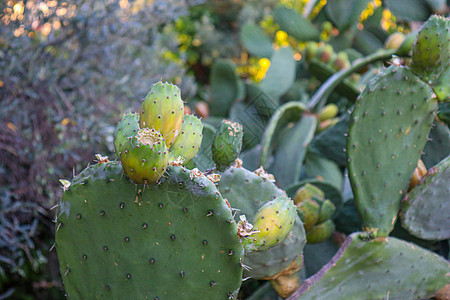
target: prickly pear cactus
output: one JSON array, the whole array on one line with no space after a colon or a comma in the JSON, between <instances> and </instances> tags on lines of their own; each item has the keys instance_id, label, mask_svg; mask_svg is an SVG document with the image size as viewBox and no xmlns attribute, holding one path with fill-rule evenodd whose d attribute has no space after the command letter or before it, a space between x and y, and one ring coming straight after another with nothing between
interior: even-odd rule
<instances>
[{"instance_id":1,"label":"prickly pear cactus","mask_svg":"<svg viewBox=\"0 0 450 300\"><path fill-rule=\"evenodd\" d=\"M182 126L184 111L184 105L181 96L181 91L177 86L166 82L166 83L159 82L153 85L148 95L143 100L141 107L139 124L141 129L148 127L160 131L163 135L167 147L171 146L180 132Z\"/></svg>"},{"instance_id":2,"label":"prickly pear cactus","mask_svg":"<svg viewBox=\"0 0 450 300\"><path fill-rule=\"evenodd\" d=\"M114 134L114 142L115 152L119 158L120 157L122 149L128 138L136 135L139 129L139 115L135 113L125 113L122 117L115 129Z\"/></svg>"},{"instance_id":3,"label":"prickly pear cactus","mask_svg":"<svg viewBox=\"0 0 450 300\"><path fill-rule=\"evenodd\" d=\"M420 299L427 298L444 287L449 280L450 265L445 259L431 252L414 245L392 237L369 240L365 240L365 234L355 233L349 236L335 256L315 275L305 281L302 285L288 300L306 299L360 299L364 300L383 299Z\"/></svg>"},{"instance_id":4,"label":"prickly pear cactus","mask_svg":"<svg viewBox=\"0 0 450 300\"><path fill-rule=\"evenodd\" d=\"M196 155L200 148L202 142L202 138L203 124L199 119L192 115L188 115L184 115L183 124L179 134L169 150L170 156L170 160L174 160L181 156L186 162L192 159Z\"/></svg>"},{"instance_id":5,"label":"prickly pear cactus","mask_svg":"<svg viewBox=\"0 0 450 300\"><path fill-rule=\"evenodd\" d=\"M164 139L160 133L154 129L144 128L145 129L140 129L136 135L128 140L122 148L122 152L120 156L123 168L125 174L136 183L140 184L154 182L163 176L169 161L169 152L166 146Z\"/></svg>"},{"instance_id":6,"label":"prickly pear cactus","mask_svg":"<svg viewBox=\"0 0 450 300\"><path fill-rule=\"evenodd\" d=\"M450 189L449 185L450 179L450 157L448 157L439 164L431 168L428 174L425 178L424 183L415 187L407 196L403 202L401 214L402 226L412 234L422 239L429 240L444 240L450 238Z\"/></svg>"},{"instance_id":7,"label":"prickly pear cactus","mask_svg":"<svg viewBox=\"0 0 450 300\"><path fill-rule=\"evenodd\" d=\"M169 167L165 176L157 183L146 185L136 185L122 174L122 165L117 162L107 162L89 167L79 174L66 189L60 203L56 227L56 244L64 285L69 299L233 299L241 285L243 248L237 235L237 227L230 210L212 182L199 173L180 167Z\"/></svg>"},{"instance_id":8,"label":"prickly pear cactus","mask_svg":"<svg viewBox=\"0 0 450 300\"><path fill-rule=\"evenodd\" d=\"M227 120L223 120L216 132L213 142L212 147L212 157L216 164L218 170L223 171L235 161L238 157L240 153L242 147L243 131L243 127L238 123Z\"/></svg>"},{"instance_id":9,"label":"prickly pear cactus","mask_svg":"<svg viewBox=\"0 0 450 300\"><path fill-rule=\"evenodd\" d=\"M412 174L420 157L432 125L437 104L435 100L431 98L431 88L409 70L403 67L391 66L384 71L370 82L355 105L350 124L347 142L347 150L349 177L355 197L355 202L362 219L364 227L370 230L378 231L379 236L387 236L392 230L395 223L400 206L401 199L405 194Z\"/></svg>"}]
</instances>

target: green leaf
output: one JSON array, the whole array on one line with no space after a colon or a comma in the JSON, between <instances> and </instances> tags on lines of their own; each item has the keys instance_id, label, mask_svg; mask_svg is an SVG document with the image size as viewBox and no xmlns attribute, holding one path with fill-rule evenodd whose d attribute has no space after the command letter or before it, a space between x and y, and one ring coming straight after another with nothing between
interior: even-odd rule
<instances>
[{"instance_id":1,"label":"green leaf","mask_svg":"<svg viewBox=\"0 0 450 300\"><path fill-rule=\"evenodd\" d=\"M210 79L212 99L211 112L212 116L219 116L226 117L234 100L238 97L239 91L239 83L240 79L236 71L236 65L230 60L221 59L216 61L212 67L211 72Z\"/></svg>"}]
</instances>

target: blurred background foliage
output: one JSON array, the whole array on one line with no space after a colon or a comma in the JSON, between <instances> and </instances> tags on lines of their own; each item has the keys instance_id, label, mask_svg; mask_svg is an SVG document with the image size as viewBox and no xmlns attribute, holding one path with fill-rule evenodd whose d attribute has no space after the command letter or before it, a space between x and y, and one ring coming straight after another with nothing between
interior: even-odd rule
<instances>
[{"instance_id":1,"label":"blurred background foliage","mask_svg":"<svg viewBox=\"0 0 450 300\"><path fill-rule=\"evenodd\" d=\"M93 158L95 153L112 154L112 131L121 111L136 111L136 100L145 96L151 84L159 80L166 80L179 85L189 106L204 118L209 116L208 108L213 100L214 91L209 84L213 79L215 61L231 67L247 83L257 83L263 81L274 59L271 54L288 46L293 50L289 55L297 64L302 64L308 39L303 40L276 18L280 6L290 9L310 21L319 32L315 41L332 45L336 53L349 48L356 49L347 55L353 59L362 54L369 54L382 47L388 36L396 31L406 34L415 29L432 13L448 13L448 2L436 0L395 1L367 0L357 15L342 17L337 13L342 6L349 7L345 1L307 0L123 0L117 1L71 0L42 0L19 1L8 0L0 2L0 274L0 299L62 299L64 294L59 275L56 253L52 248L54 235L53 208L61 195L60 178L70 178L82 170ZM300 74L285 96L294 93L293 98L311 95L321 82L313 76L304 79ZM357 18L356 26L350 26L346 19ZM364 84L357 77L355 83Z\"/></svg>"}]
</instances>

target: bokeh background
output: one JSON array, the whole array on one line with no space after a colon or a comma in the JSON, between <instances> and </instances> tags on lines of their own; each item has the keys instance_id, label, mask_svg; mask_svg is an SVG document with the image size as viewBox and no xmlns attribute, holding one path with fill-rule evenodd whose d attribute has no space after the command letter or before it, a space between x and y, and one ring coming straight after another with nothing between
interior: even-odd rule
<instances>
[{"instance_id":1,"label":"bokeh background","mask_svg":"<svg viewBox=\"0 0 450 300\"><path fill-rule=\"evenodd\" d=\"M262 55L242 35L243 25L250 24L259 27L275 50L288 46L293 49L292 57L300 67L305 59L301 56L307 44L280 29L273 16L274 8L281 5L294 10L310 20L320 31L320 41L332 44L336 52L349 47L361 54L368 54L385 47L385 40L396 31L405 35L417 29L433 13L448 14L447 1L432 0L366 1L354 27L344 29L325 0L170 0L166 1L148 0L97 1L93 0L36 0L24 1L2 0L0 4L0 299L64 299L64 293L60 278L56 254L52 246L54 242L54 207L62 193L60 179L70 179L95 158L94 154L101 153L113 159L112 131L122 112L135 110L154 82L163 80L175 83L182 89L182 96L192 111L207 119L209 107L214 112L214 100L210 89L211 67L220 59L226 59L234 65L238 76L248 82L257 83L264 79L272 61ZM321 83L312 73L304 76L297 76L295 96L307 101ZM366 79L356 78L354 84L363 86ZM349 9L354 1L347 1L342 7Z\"/></svg>"}]
</instances>

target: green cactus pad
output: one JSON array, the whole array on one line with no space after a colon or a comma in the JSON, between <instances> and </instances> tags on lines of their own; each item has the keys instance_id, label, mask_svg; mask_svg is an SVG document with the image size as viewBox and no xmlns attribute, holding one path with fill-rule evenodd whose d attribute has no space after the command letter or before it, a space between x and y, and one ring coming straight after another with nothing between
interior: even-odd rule
<instances>
[{"instance_id":1,"label":"green cactus pad","mask_svg":"<svg viewBox=\"0 0 450 300\"><path fill-rule=\"evenodd\" d=\"M424 153L421 158L427 168L434 166L450 154L450 130L448 126L443 122L435 121L435 122L429 136L429 140L426 145L424 149Z\"/></svg>"},{"instance_id":2,"label":"green cactus pad","mask_svg":"<svg viewBox=\"0 0 450 300\"><path fill-rule=\"evenodd\" d=\"M317 120L315 116L308 114L304 114L306 109L304 105L299 102L291 102L287 103L278 109L272 117L264 133L263 139L261 143L263 147L260 161L261 165L270 171L275 177L278 185L283 188L295 183L299 180L304 157L309 143L312 139L316 126ZM272 156L273 162L269 163Z\"/></svg>"},{"instance_id":3,"label":"green cactus pad","mask_svg":"<svg viewBox=\"0 0 450 300\"><path fill-rule=\"evenodd\" d=\"M202 141L202 137L203 125L201 121L197 118L195 116L186 114L184 115L183 124L181 128L180 132L176 139L172 145L169 149L170 156L170 160L175 160L180 156L184 158L186 162L192 159L196 155L200 148Z\"/></svg>"},{"instance_id":4,"label":"green cactus pad","mask_svg":"<svg viewBox=\"0 0 450 300\"><path fill-rule=\"evenodd\" d=\"M167 147L170 147L175 140L181 130L184 113L184 105L181 96L181 91L177 86L166 82L165 83L159 82L153 85L148 95L143 100L141 107L139 124L141 129L146 127L160 131L164 136Z\"/></svg>"},{"instance_id":5,"label":"green cactus pad","mask_svg":"<svg viewBox=\"0 0 450 300\"><path fill-rule=\"evenodd\" d=\"M218 184L219 190L224 198L228 200L233 209L236 209L235 220L238 221L241 215L245 215L250 223L252 223L257 210L266 203L280 196L285 196L285 192L275 186L273 182L243 168L231 167L221 174L221 179ZM245 270L244 276L259 279L276 275L288 266L301 255L304 246L306 242L305 232L300 218L297 216L292 230L284 240L266 251L254 251L245 253L244 264L252 269Z\"/></svg>"},{"instance_id":6,"label":"green cactus pad","mask_svg":"<svg viewBox=\"0 0 450 300\"><path fill-rule=\"evenodd\" d=\"M246 251L263 251L267 250L285 239L292 229L295 221L296 213L296 209L291 199L285 196L280 196L275 199L264 204L256 213L253 218L253 230L260 231L246 238L244 238L242 242Z\"/></svg>"},{"instance_id":7,"label":"green cactus pad","mask_svg":"<svg viewBox=\"0 0 450 300\"><path fill-rule=\"evenodd\" d=\"M422 299L432 295L446 285L449 281L450 265L445 259L416 245L394 238L379 238L368 241L360 238L361 233L354 233L348 237L336 255L317 273L312 277L306 280L296 292L288 298L289 300L330 299L340 300L357 299L365 300L386 299Z\"/></svg>"},{"instance_id":8,"label":"green cactus pad","mask_svg":"<svg viewBox=\"0 0 450 300\"><path fill-rule=\"evenodd\" d=\"M437 106L435 101L430 98L432 93L430 87L420 80L410 70L392 65L369 83L356 104L351 117L347 147L349 177L355 198L355 202L362 219L364 227L370 230L378 230L379 236L387 236L392 230L395 223L400 206L400 200L404 196L412 174L420 157L428 137L434 117L434 112Z\"/></svg>"},{"instance_id":9,"label":"green cactus pad","mask_svg":"<svg viewBox=\"0 0 450 300\"><path fill-rule=\"evenodd\" d=\"M243 131L243 127L238 123L227 120L223 120L222 122L216 131L213 142L211 147L213 160L215 161L218 170L223 171L235 161L238 157L240 153L242 147Z\"/></svg>"},{"instance_id":10,"label":"green cactus pad","mask_svg":"<svg viewBox=\"0 0 450 300\"><path fill-rule=\"evenodd\" d=\"M319 40L320 36L320 33L314 25L310 21L299 14L295 10L280 6L275 9L273 13L275 21L279 25L281 29L300 41Z\"/></svg>"},{"instance_id":11,"label":"green cactus pad","mask_svg":"<svg viewBox=\"0 0 450 300\"><path fill-rule=\"evenodd\" d=\"M418 35L413 49L412 62L411 66L412 70L428 83L435 83L444 71L450 67L449 32L450 24L447 18L440 16L434 15L425 23L423 25Z\"/></svg>"},{"instance_id":12,"label":"green cactus pad","mask_svg":"<svg viewBox=\"0 0 450 300\"><path fill-rule=\"evenodd\" d=\"M230 210L213 183L204 176L192 176L190 171L182 167L170 167L165 176L157 183L146 186L135 184L122 175L122 167L117 161L90 166L74 179L70 187L64 194L60 203L56 229L56 244L64 286L69 299L197 299L200 295L206 299L234 299L241 284L243 248L237 236L237 227Z\"/></svg>"},{"instance_id":13,"label":"green cactus pad","mask_svg":"<svg viewBox=\"0 0 450 300\"><path fill-rule=\"evenodd\" d=\"M146 128L140 129L136 135L128 140L122 148L122 152L120 157L125 174L136 183L140 184L154 182L163 176L169 161L169 153L161 134L153 129Z\"/></svg>"},{"instance_id":14,"label":"green cactus pad","mask_svg":"<svg viewBox=\"0 0 450 300\"><path fill-rule=\"evenodd\" d=\"M121 151L123 146L126 142L128 137L132 137L137 134L137 132L139 129L139 115L134 113L125 113L122 117L116 127L113 135L114 137L114 142L115 152L118 157L120 157Z\"/></svg>"},{"instance_id":15,"label":"green cactus pad","mask_svg":"<svg viewBox=\"0 0 450 300\"><path fill-rule=\"evenodd\" d=\"M408 195L403 203L401 214L402 226L412 234L417 237L427 240L444 240L450 238L450 188L449 184L450 180L450 157L448 157L437 165L429 170L429 175L427 175L424 183L415 187Z\"/></svg>"}]
</instances>

